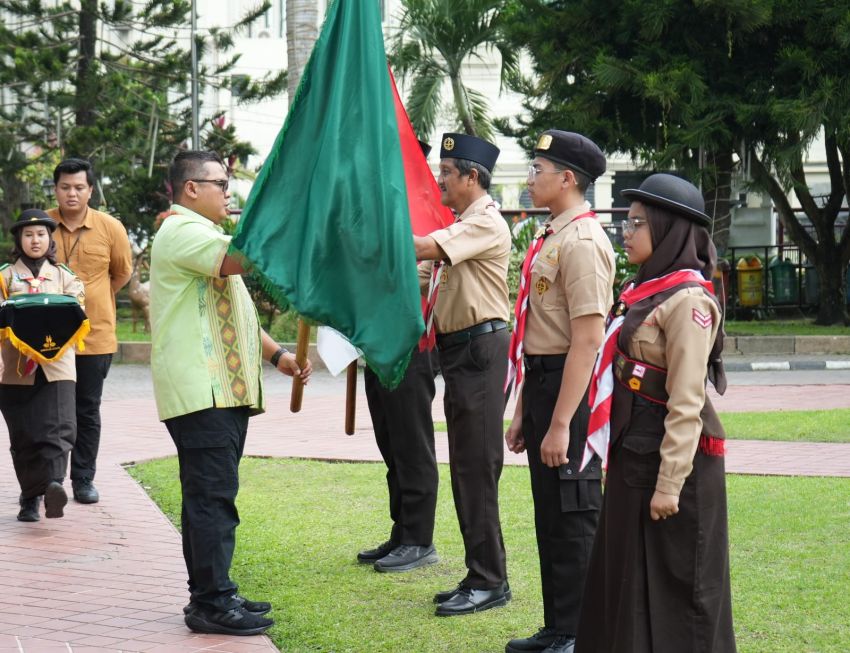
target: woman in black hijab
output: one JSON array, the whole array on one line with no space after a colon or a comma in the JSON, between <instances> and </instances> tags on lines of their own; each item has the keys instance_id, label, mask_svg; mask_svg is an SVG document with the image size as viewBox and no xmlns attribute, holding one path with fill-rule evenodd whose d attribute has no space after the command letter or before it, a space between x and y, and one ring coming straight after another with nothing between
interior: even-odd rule
<instances>
[{"instance_id":1,"label":"woman in black hijab","mask_svg":"<svg viewBox=\"0 0 850 653\"><path fill-rule=\"evenodd\" d=\"M722 350L722 309L709 284L717 256L707 228L711 225L700 193L691 183L668 174L651 175L639 188L622 191L632 202L623 230L628 260L641 266L612 312L592 387L593 414L590 426L603 425L589 437L589 446L609 458L603 506L587 577L575 653L730 653L736 650L732 621L724 460L725 432L705 393L708 378L722 394L726 384L720 354Z\"/></svg>"}]
</instances>

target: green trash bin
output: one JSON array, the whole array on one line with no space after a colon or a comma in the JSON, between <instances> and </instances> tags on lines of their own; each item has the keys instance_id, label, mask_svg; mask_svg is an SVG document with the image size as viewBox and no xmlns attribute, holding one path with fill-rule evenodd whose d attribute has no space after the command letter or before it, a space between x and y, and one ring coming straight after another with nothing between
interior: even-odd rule
<instances>
[{"instance_id":1,"label":"green trash bin","mask_svg":"<svg viewBox=\"0 0 850 653\"><path fill-rule=\"evenodd\" d=\"M798 302L798 287L796 271L795 265L786 259L774 258L768 266L768 270L770 286L772 293L772 303L777 305L786 304L793 304Z\"/></svg>"}]
</instances>

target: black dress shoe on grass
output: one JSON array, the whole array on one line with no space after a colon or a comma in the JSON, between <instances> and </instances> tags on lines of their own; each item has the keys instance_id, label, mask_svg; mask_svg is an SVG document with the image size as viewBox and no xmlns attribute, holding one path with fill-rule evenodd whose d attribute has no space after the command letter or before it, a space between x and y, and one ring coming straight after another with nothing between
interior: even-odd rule
<instances>
[{"instance_id":1,"label":"black dress shoe on grass","mask_svg":"<svg viewBox=\"0 0 850 653\"><path fill-rule=\"evenodd\" d=\"M560 635L551 645L544 649L541 653L574 653L575 645L575 638L572 636L564 635Z\"/></svg>"},{"instance_id":2,"label":"black dress shoe on grass","mask_svg":"<svg viewBox=\"0 0 850 653\"><path fill-rule=\"evenodd\" d=\"M387 555L397 547L389 540L374 548L362 551L357 554L357 559L359 563L365 564L367 563L372 564Z\"/></svg>"},{"instance_id":3,"label":"black dress shoe on grass","mask_svg":"<svg viewBox=\"0 0 850 653\"><path fill-rule=\"evenodd\" d=\"M433 603L442 603L450 599L464 587L463 582L461 582L453 589L436 593L433 598ZM508 602L512 599L512 593L509 584L506 580L504 585L505 591L505 596Z\"/></svg>"},{"instance_id":4,"label":"black dress shoe on grass","mask_svg":"<svg viewBox=\"0 0 850 653\"><path fill-rule=\"evenodd\" d=\"M510 640L507 644L505 649L505 653L539 653L546 649L558 639L558 633L552 628L544 627L539 629L536 633L526 638L519 638Z\"/></svg>"},{"instance_id":5,"label":"black dress shoe on grass","mask_svg":"<svg viewBox=\"0 0 850 653\"><path fill-rule=\"evenodd\" d=\"M260 616L264 615L271 611L272 607L270 603L262 601L253 601L237 594L235 598L240 607L242 607L247 611ZM191 600L183 609L184 616L197 609L198 605Z\"/></svg>"},{"instance_id":6,"label":"black dress shoe on grass","mask_svg":"<svg viewBox=\"0 0 850 653\"><path fill-rule=\"evenodd\" d=\"M506 605L508 601L504 586L493 589L476 589L463 587L449 599L437 605L435 615L440 616L453 616L470 614Z\"/></svg>"},{"instance_id":7,"label":"black dress shoe on grass","mask_svg":"<svg viewBox=\"0 0 850 653\"><path fill-rule=\"evenodd\" d=\"M20 510L17 516L17 521L28 522L36 522L40 520L39 509L41 498L37 496L26 499L20 497L19 500Z\"/></svg>"},{"instance_id":8,"label":"black dress shoe on grass","mask_svg":"<svg viewBox=\"0 0 850 653\"><path fill-rule=\"evenodd\" d=\"M45 512L45 517L50 518L62 518L64 514L63 510L68 501L68 497L64 488L61 484L55 481L51 481L46 488L44 496Z\"/></svg>"},{"instance_id":9,"label":"black dress shoe on grass","mask_svg":"<svg viewBox=\"0 0 850 653\"><path fill-rule=\"evenodd\" d=\"M374 563L374 569L379 572L404 572L439 562L434 546L400 545Z\"/></svg>"},{"instance_id":10,"label":"black dress shoe on grass","mask_svg":"<svg viewBox=\"0 0 850 653\"><path fill-rule=\"evenodd\" d=\"M260 635L274 624L274 620L247 611L243 606L226 611L213 611L202 608L198 608L183 617L187 627L194 632L209 634L224 634L241 636Z\"/></svg>"},{"instance_id":11,"label":"black dress shoe on grass","mask_svg":"<svg viewBox=\"0 0 850 653\"><path fill-rule=\"evenodd\" d=\"M73 480L72 483L73 494L75 501L84 504L91 504L99 502L99 494L97 490L90 479L82 479L80 480Z\"/></svg>"}]
</instances>

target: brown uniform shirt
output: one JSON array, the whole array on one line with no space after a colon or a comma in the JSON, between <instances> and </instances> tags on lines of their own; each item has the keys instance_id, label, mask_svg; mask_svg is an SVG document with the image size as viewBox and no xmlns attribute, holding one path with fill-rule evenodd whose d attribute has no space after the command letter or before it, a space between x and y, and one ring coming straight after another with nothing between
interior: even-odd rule
<instances>
[{"instance_id":1,"label":"brown uniform shirt","mask_svg":"<svg viewBox=\"0 0 850 653\"><path fill-rule=\"evenodd\" d=\"M548 221L554 231L546 238L532 269L529 303L523 347L525 353L532 355L560 354L569 352L571 340L570 319L589 315L606 316L613 302L613 287L615 272L615 256L610 241L596 218L574 218L590 210L589 204L585 203L568 210Z\"/></svg>"},{"instance_id":2,"label":"brown uniform shirt","mask_svg":"<svg viewBox=\"0 0 850 653\"><path fill-rule=\"evenodd\" d=\"M435 312L435 330L440 334L455 332L492 319L507 320L509 315L507 274L511 245L510 229L488 194L471 204L454 224L430 234L445 252L450 265L443 265ZM433 261L419 265L420 286L427 292Z\"/></svg>"},{"instance_id":3,"label":"brown uniform shirt","mask_svg":"<svg viewBox=\"0 0 850 653\"><path fill-rule=\"evenodd\" d=\"M91 324L91 331L85 339L86 348L82 355L107 354L117 352L115 296L111 286L111 278L125 278L132 272L132 255L126 230L121 222L108 214L88 208L84 223L74 231L69 230L63 222L58 207L46 212L59 224L54 236L57 246L57 260L74 270L85 285L87 298L86 311Z\"/></svg>"},{"instance_id":4,"label":"brown uniform shirt","mask_svg":"<svg viewBox=\"0 0 850 653\"><path fill-rule=\"evenodd\" d=\"M705 402L707 362L720 322L720 313L716 303L709 298L701 288L685 288L674 294L648 314L644 322L635 330L628 346L630 356L667 369L666 390L669 396L667 404L668 412L664 422L665 432L660 449L661 463L655 489L666 494L678 495L685 481L691 472L702 429L701 411Z\"/></svg>"},{"instance_id":5,"label":"brown uniform shirt","mask_svg":"<svg viewBox=\"0 0 850 653\"><path fill-rule=\"evenodd\" d=\"M39 292L55 294L67 294L75 297L81 305L85 305L84 287L79 278L67 270L44 261L39 275L45 279L38 285ZM7 339L0 344L3 366L0 383L14 385L34 385L35 374L23 376L18 372L24 370L27 357L19 352ZM3 276L9 295L28 294L30 290L33 277L32 273L22 261L18 260L12 265L0 271ZM76 381L75 360L75 350L70 346L60 359L42 366L46 379L51 382L65 380Z\"/></svg>"}]
</instances>

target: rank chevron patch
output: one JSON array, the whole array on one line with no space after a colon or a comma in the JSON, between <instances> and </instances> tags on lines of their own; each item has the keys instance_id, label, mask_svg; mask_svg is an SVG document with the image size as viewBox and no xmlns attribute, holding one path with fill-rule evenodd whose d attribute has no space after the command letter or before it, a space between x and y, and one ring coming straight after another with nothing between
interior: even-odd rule
<instances>
[{"instance_id":1,"label":"rank chevron patch","mask_svg":"<svg viewBox=\"0 0 850 653\"><path fill-rule=\"evenodd\" d=\"M705 314L694 307L692 310L692 317L693 321L703 328L709 328L713 323L713 319L711 313Z\"/></svg>"}]
</instances>

